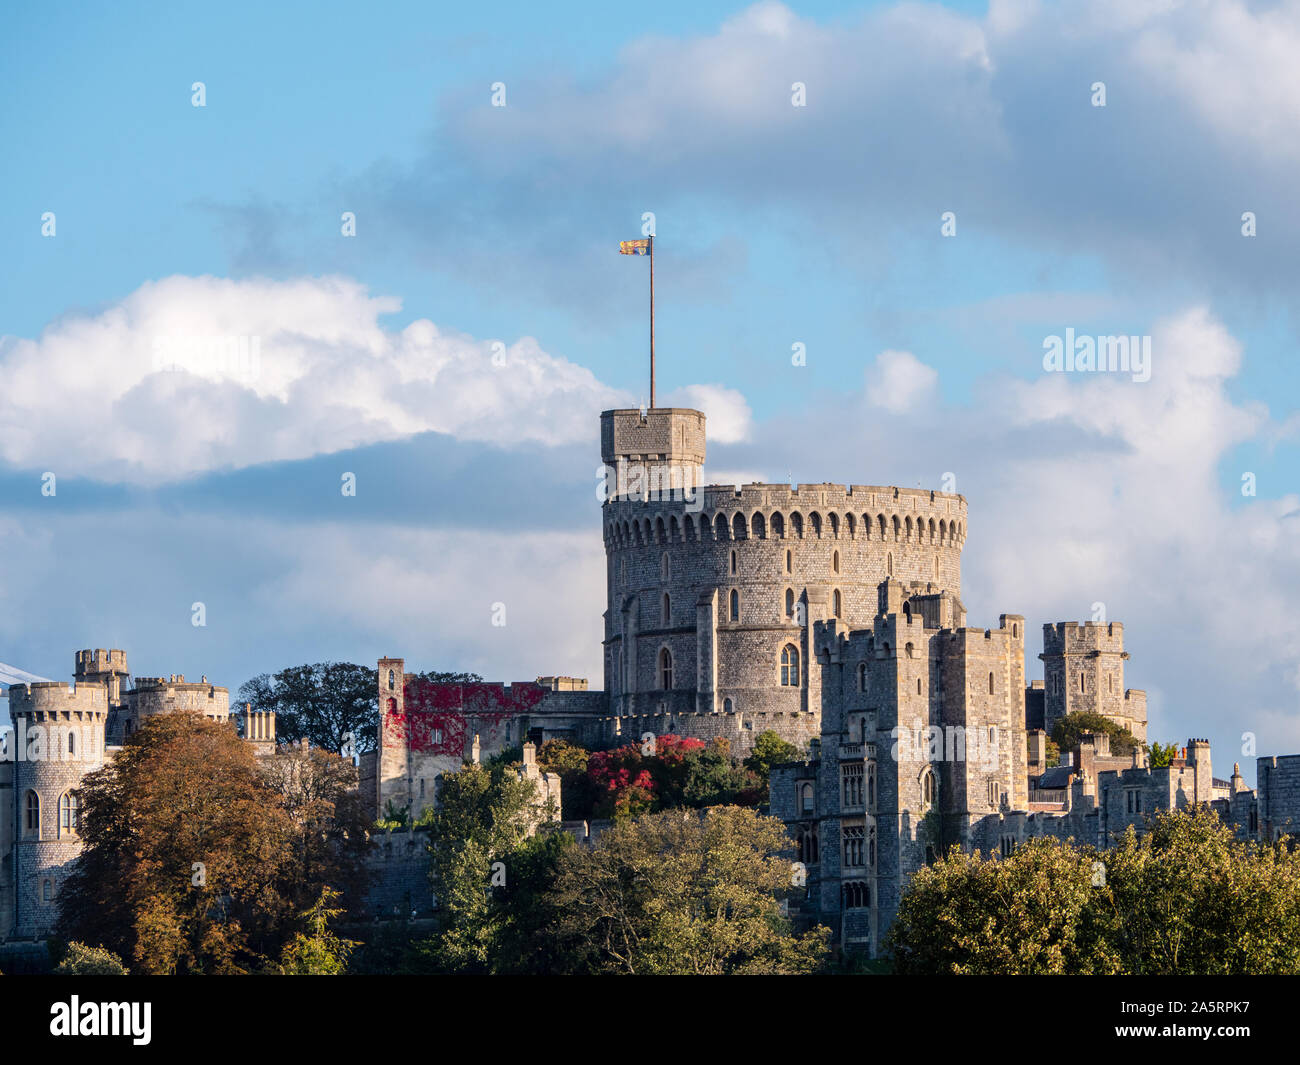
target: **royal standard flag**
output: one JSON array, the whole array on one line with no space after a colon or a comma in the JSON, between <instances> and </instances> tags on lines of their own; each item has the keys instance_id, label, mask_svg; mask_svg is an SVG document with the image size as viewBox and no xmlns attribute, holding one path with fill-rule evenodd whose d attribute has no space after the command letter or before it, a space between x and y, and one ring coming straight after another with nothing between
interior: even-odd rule
<instances>
[{"instance_id":1,"label":"royal standard flag","mask_svg":"<svg viewBox=\"0 0 1300 1065\"><path fill-rule=\"evenodd\" d=\"M649 239L640 239L642 240L622 241L621 240L619 250L621 254L630 255L649 255L650 243Z\"/></svg>"}]
</instances>

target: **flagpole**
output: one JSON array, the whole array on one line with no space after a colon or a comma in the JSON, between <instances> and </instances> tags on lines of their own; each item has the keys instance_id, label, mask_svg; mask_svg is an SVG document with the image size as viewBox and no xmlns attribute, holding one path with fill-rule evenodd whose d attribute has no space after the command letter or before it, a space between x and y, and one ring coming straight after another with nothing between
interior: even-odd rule
<instances>
[{"instance_id":1,"label":"flagpole","mask_svg":"<svg viewBox=\"0 0 1300 1065\"><path fill-rule=\"evenodd\" d=\"M654 318L654 269L653 246L654 237L652 233L648 239L648 243L650 263L650 408L654 408L655 402L655 341Z\"/></svg>"}]
</instances>

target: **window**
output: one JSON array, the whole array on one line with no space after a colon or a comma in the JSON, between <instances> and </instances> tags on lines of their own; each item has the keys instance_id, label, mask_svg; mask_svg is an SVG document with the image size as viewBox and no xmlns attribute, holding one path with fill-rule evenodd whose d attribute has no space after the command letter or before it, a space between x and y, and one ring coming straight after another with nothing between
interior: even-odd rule
<instances>
[{"instance_id":1,"label":"window","mask_svg":"<svg viewBox=\"0 0 1300 1065\"><path fill-rule=\"evenodd\" d=\"M1108 688L1108 692L1113 692L1114 689L1113 684L1114 679L1113 674L1108 673L1107 676Z\"/></svg>"},{"instance_id":2,"label":"window","mask_svg":"<svg viewBox=\"0 0 1300 1065\"><path fill-rule=\"evenodd\" d=\"M868 866L875 869L876 863L876 829L873 824L869 829L868 834Z\"/></svg>"},{"instance_id":3,"label":"window","mask_svg":"<svg viewBox=\"0 0 1300 1065\"><path fill-rule=\"evenodd\" d=\"M785 561L786 573L792 573L792 550L787 550L785 554Z\"/></svg>"},{"instance_id":4,"label":"window","mask_svg":"<svg viewBox=\"0 0 1300 1065\"><path fill-rule=\"evenodd\" d=\"M1085 675L1081 672L1079 676L1079 689L1081 693L1085 692Z\"/></svg>"},{"instance_id":5,"label":"window","mask_svg":"<svg viewBox=\"0 0 1300 1065\"><path fill-rule=\"evenodd\" d=\"M732 699L729 697L724 699L723 706L724 712L729 714L734 712L734 704Z\"/></svg>"},{"instance_id":6,"label":"window","mask_svg":"<svg viewBox=\"0 0 1300 1065\"><path fill-rule=\"evenodd\" d=\"M865 882L853 881L842 885L843 905L845 909L860 909L869 908L870 904L869 887Z\"/></svg>"},{"instance_id":7,"label":"window","mask_svg":"<svg viewBox=\"0 0 1300 1065\"><path fill-rule=\"evenodd\" d=\"M869 685L869 674L867 664L863 662L858 665L858 691L864 693L868 691Z\"/></svg>"},{"instance_id":8,"label":"window","mask_svg":"<svg viewBox=\"0 0 1300 1065\"><path fill-rule=\"evenodd\" d=\"M666 626L670 624L671 618L671 608L670 597L668 593L664 593L662 600L662 624Z\"/></svg>"},{"instance_id":9,"label":"window","mask_svg":"<svg viewBox=\"0 0 1300 1065\"><path fill-rule=\"evenodd\" d=\"M387 701L387 711L390 713L396 713L396 703L395 699L390 697Z\"/></svg>"},{"instance_id":10,"label":"window","mask_svg":"<svg viewBox=\"0 0 1300 1065\"><path fill-rule=\"evenodd\" d=\"M793 589L787 589L785 599L785 609L787 617L792 617L794 614L795 599Z\"/></svg>"},{"instance_id":11,"label":"window","mask_svg":"<svg viewBox=\"0 0 1300 1065\"><path fill-rule=\"evenodd\" d=\"M921 779L921 792L923 805L930 806L934 804L937 790L934 772L931 768L926 768L923 773Z\"/></svg>"},{"instance_id":12,"label":"window","mask_svg":"<svg viewBox=\"0 0 1300 1065\"><path fill-rule=\"evenodd\" d=\"M666 552L662 554L661 563L661 579L667 582L670 578L670 562L668 554Z\"/></svg>"},{"instance_id":13,"label":"window","mask_svg":"<svg viewBox=\"0 0 1300 1065\"><path fill-rule=\"evenodd\" d=\"M660 687L665 690L670 690L673 686L673 667L671 651L667 648L662 648L659 655Z\"/></svg>"},{"instance_id":14,"label":"window","mask_svg":"<svg viewBox=\"0 0 1300 1065\"><path fill-rule=\"evenodd\" d=\"M833 613L836 618L842 617L842 598L840 590L837 589L833 591Z\"/></svg>"},{"instance_id":15,"label":"window","mask_svg":"<svg viewBox=\"0 0 1300 1065\"><path fill-rule=\"evenodd\" d=\"M989 798L990 806L996 809L1000 803L1001 793L1000 783L992 780L989 784Z\"/></svg>"},{"instance_id":16,"label":"window","mask_svg":"<svg viewBox=\"0 0 1300 1065\"><path fill-rule=\"evenodd\" d=\"M67 738L67 749L69 755L76 755L76 735L74 729L70 727Z\"/></svg>"},{"instance_id":17,"label":"window","mask_svg":"<svg viewBox=\"0 0 1300 1065\"><path fill-rule=\"evenodd\" d=\"M990 671L988 675L988 692L990 695L994 694L994 674Z\"/></svg>"},{"instance_id":18,"label":"window","mask_svg":"<svg viewBox=\"0 0 1300 1065\"><path fill-rule=\"evenodd\" d=\"M892 577L894 574L894 568L892 551L887 554L887 575Z\"/></svg>"},{"instance_id":19,"label":"window","mask_svg":"<svg viewBox=\"0 0 1300 1065\"><path fill-rule=\"evenodd\" d=\"M804 783L800 789L800 798L801 812L804 814L810 814L814 812L814 791L812 783Z\"/></svg>"},{"instance_id":20,"label":"window","mask_svg":"<svg viewBox=\"0 0 1300 1065\"><path fill-rule=\"evenodd\" d=\"M860 867L864 865L865 851L865 829L861 826L853 826L844 828L843 835L843 863L845 867Z\"/></svg>"},{"instance_id":21,"label":"window","mask_svg":"<svg viewBox=\"0 0 1300 1065\"><path fill-rule=\"evenodd\" d=\"M730 554L730 571L732 575L737 574L737 552L733 549Z\"/></svg>"},{"instance_id":22,"label":"window","mask_svg":"<svg viewBox=\"0 0 1300 1065\"><path fill-rule=\"evenodd\" d=\"M47 878L42 881L41 902L47 904L53 901L53 897L54 893L52 880Z\"/></svg>"},{"instance_id":23,"label":"window","mask_svg":"<svg viewBox=\"0 0 1300 1065\"><path fill-rule=\"evenodd\" d=\"M783 649L781 655L781 665L780 670L782 686L799 686L800 682L799 653L798 649L793 645L788 644Z\"/></svg>"},{"instance_id":24,"label":"window","mask_svg":"<svg viewBox=\"0 0 1300 1065\"><path fill-rule=\"evenodd\" d=\"M796 843L797 854L798 860L807 864L814 864L819 862L819 843L817 825L802 827L798 833Z\"/></svg>"},{"instance_id":25,"label":"window","mask_svg":"<svg viewBox=\"0 0 1300 1065\"><path fill-rule=\"evenodd\" d=\"M832 560L833 570L836 574L840 572L840 554L836 549L833 553Z\"/></svg>"},{"instance_id":26,"label":"window","mask_svg":"<svg viewBox=\"0 0 1300 1065\"><path fill-rule=\"evenodd\" d=\"M940 575L940 561L938 556L936 555L934 559L934 576L937 581Z\"/></svg>"},{"instance_id":27,"label":"window","mask_svg":"<svg viewBox=\"0 0 1300 1065\"><path fill-rule=\"evenodd\" d=\"M874 809L876 800L876 764L874 760L870 760L867 764L866 774L867 786L867 804L869 809ZM866 739L864 730L863 740ZM874 864L874 857L871 863Z\"/></svg>"},{"instance_id":28,"label":"window","mask_svg":"<svg viewBox=\"0 0 1300 1065\"><path fill-rule=\"evenodd\" d=\"M59 803L59 822L61 835L76 833L79 828L79 802L74 792L66 792L61 797Z\"/></svg>"},{"instance_id":29,"label":"window","mask_svg":"<svg viewBox=\"0 0 1300 1065\"><path fill-rule=\"evenodd\" d=\"M864 803L864 766L861 762L841 766L842 803L844 807L862 807Z\"/></svg>"},{"instance_id":30,"label":"window","mask_svg":"<svg viewBox=\"0 0 1300 1065\"><path fill-rule=\"evenodd\" d=\"M395 688L395 670L390 669L388 673L388 688L391 690Z\"/></svg>"},{"instance_id":31,"label":"window","mask_svg":"<svg viewBox=\"0 0 1300 1065\"><path fill-rule=\"evenodd\" d=\"M733 589L730 593L729 600L729 612L730 620L738 623L740 610L739 603L739 594L737 590Z\"/></svg>"},{"instance_id":32,"label":"window","mask_svg":"<svg viewBox=\"0 0 1300 1065\"><path fill-rule=\"evenodd\" d=\"M916 683L917 685L917 695L919 696L923 694L922 689L922 680L919 676Z\"/></svg>"},{"instance_id":33,"label":"window","mask_svg":"<svg viewBox=\"0 0 1300 1065\"><path fill-rule=\"evenodd\" d=\"M1001 853L1002 857L1010 857L1015 851L1017 842L1014 837L1004 836L1001 840Z\"/></svg>"},{"instance_id":34,"label":"window","mask_svg":"<svg viewBox=\"0 0 1300 1065\"><path fill-rule=\"evenodd\" d=\"M40 829L40 801L36 791L30 790L26 793L24 816L24 834L28 836L38 836Z\"/></svg>"}]
</instances>

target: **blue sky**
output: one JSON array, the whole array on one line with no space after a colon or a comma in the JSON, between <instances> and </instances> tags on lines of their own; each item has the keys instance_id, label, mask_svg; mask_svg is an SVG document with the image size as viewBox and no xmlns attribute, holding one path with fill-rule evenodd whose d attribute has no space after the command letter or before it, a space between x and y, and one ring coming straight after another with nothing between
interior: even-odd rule
<instances>
[{"instance_id":1,"label":"blue sky","mask_svg":"<svg viewBox=\"0 0 1300 1065\"><path fill-rule=\"evenodd\" d=\"M1261 751L1300 751L1297 272L1300 12L1295 4L1120 3L500 5L9 5L1 32L0 248L8 259L0 302L0 661L61 678L77 646L125 646L139 672L206 674L230 686L293 662L401 654L421 666L474 669L498 679L597 671L603 591L594 484L597 410L645 398L645 264L613 253L656 216L660 393L710 414L710 468L717 476L935 485L950 471L972 503L964 596L974 625L1008 610L1041 622L1089 617L1096 601L1127 626L1131 685L1150 691L1154 735L1213 739L1218 776L1244 730L1258 733ZM1150 383L1043 373L1043 339L1065 331L1154 337ZM259 335L261 376L152 372L158 336ZM505 631L485 623L494 600L516 608ZM489 360L494 340L508 346L506 372ZM339 495L342 473L357 474L357 497ZM208 626L190 625L192 602L207 604ZM342 212L356 213L356 237L340 234ZM57 496L41 495L43 473L57 473ZM956 236L940 235L943 212L956 213ZM791 106L793 82L806 85L807 107ZM494 82L506 84L506 107L490 106ZM205 83L206 107L191 106L193 82ZM791 366L792 344L806 345L807 366Z\"/></svg>"}]
</instances>

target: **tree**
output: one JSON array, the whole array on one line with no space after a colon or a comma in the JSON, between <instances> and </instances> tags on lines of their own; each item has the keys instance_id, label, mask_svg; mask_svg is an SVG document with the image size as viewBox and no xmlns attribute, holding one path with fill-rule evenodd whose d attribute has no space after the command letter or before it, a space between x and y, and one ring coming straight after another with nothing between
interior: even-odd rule
<instances>
[{"instance_id":1,"label":"tree","mask_svg":"<svg viewBox=\"0 0 1300 1065\"><path fill-rule=\"evenodd\" d=\"M326 886L322 889L318 899L303 915L308 932L298 932L290 942L285 945L277 971L283 975L342 975L346 970L349 957L357 945L356 941L340 938L329 928L329 924L345 912L343 908L332 905L341 897L340 893Z\"/></svg>"},{"instance_id":2,"label":"tree","mask_svg":"<svg viewBox=\"0 0 1300 1065\"><path fill-rule=\"evenodd\" d=\"M1171 765L1173 757L1177 756L1178 746L1173 743L1163 745L1157 742L1150 745L1149 768L1158 768Z\"/></svg>"},{"instance_id":3,"label":"tree","mask_svg":"<svg viewBox=\"0 0 1300 1065\"><path fill-rule=\"evenodd\" d=\"M1199 974L1300 974L1300 850L1237 841L1211 808L1200 806L1189 810L1157 813L1139 835L1131 825L1110 849L1100 852L1051 839L1030 840L1008 858L988 859L952 851L948 858L916 873L908 884L889 940L897 971L905 973L1044 973Z\"/></svg>"},{"instance_id":4,"label":"tree","mask_svg":"<svg viewBox=\"0 0 1300 1065\"><path fill-rule=\"evenodd\" d=\"M323 749L285 745L258 761L264 781L276 791L291 826L290 862L285 871L285 890L298 910L320 897L324 890L339 889L350 904L358 904L367 884L365 858L368 847L368 815L358 788L358 772L350 761Z\"/></svg>"},{"instance_id":5,"label":"tree","mask_svg":"<svg viewBox=\"0 0 1300 1065\"><path fill-rule=\"evenodd\" d=\"M53 972L57 975L125 975L128 971L118 956L101 947L91 947L76 941L68 944L67 952Z\"/></svg>"},{"instance_id":6,"label":"tree","mask_svg":"<svg viewBox=\"0 0 1300 1065\"><path fill-rule=\"evenodd\" d=\"M283 888L292 859L293 826L276 793L265 784L252 750L228 725L184 711L149 717L112 762L87 776L79 790L83 850L61 894L61 931L66 939L103 944L145 973L238 973L260 968L267 950L276 949L295 911Z\"/></svg>"},{"instance_id":7,"label":"tree","mask_svg":"<svg viewBox=\"0 0 1300 1065\"><path fill-rule=\"evenodd\" d=\"M791 863L783 855L790 845L782 823L742 807L717 807L700 812L671 811L615 823L589 850L574 847L563 855L552 901L559 918L545 930L571 972L637 974L807 973L819 969L827 953L827 930L822 927L796 937L777 900L791 890Z\"/></svg>"},{"instance_id":8,"label":"tree","mask_svg":"<svg viewBox=\"0 0 1300 1065\"><path fill-rule=\"evenodd\" d=\"M909 881L887 941L898 973L999 974L1072 974L1117 972L1113 953L1102 941L1093 904L1093 854L1090 848L1074 847L1048 838L1026 841L1007 859L988 859L953 848L948 857L917 871Z\"/></svg>"},{"instance_id":9,"label":"tree","mask_svg":"<svg viewBox=\"0 0 1300 1065\"><path fill-rule=\"evenodd\" d=\"M759 782L759 801L765 803L768 799L771 769L778 764L800 760L802 753L799 748L783 739L773 730L765 730L757 736L751 752L744 762L745 767L753 773Z\"/></svg>"},{"instance_id":10,"label":"tree","mask_svg":"<svg viewBox=\"0 0 1300 1065\"><path fill-rule=\"evenodd\" d=\"M1110 749L1113 754L1125 755L1144 745L1127 729L1101 714L1091 711L1076 711L1059 718L1052 729L1051 739L1061 751L1076 750L1084 733L1106 733L1110 738Z\"/></svg>"},{"instance_id":11,"label":"tree","mask_svg":"<svg viewBox=\"0 0 1300 1065\"><path fill-rule=\"evenodd\" d=\"M558 774L561 779L561 790L562 818L566 820L577 820L590 818L598 794L587 774L590 753L586 749L561 739L552 739L543 743L537 751L537 763L542 770Z\"/></svg>"},{"instance_id":12,"label":"tree","mask_svg":"<svg viewBox=\"0 0 1300 1065\"><path fill-rule=\"evenodd\" d=\"M540 930L542 920L537 916L555 861L572 840L568 835L533 836L539 821L553 821L559 811L537 808L536 785L509 766L467 765L459 772L443 774L439 805L429 819L431 864L430 876L437 894L440 926L438 934L421 946L421 952L430 968L442 972L486 973L516 969L530 952L529 942Z\"/></svg>"},{"instance_id":13,"label":"tree","mask_svg":"<svg viewBox=\"0 0 1300 1065\"><path fill-rule=\"evenodd\" d=\"M293 743L304 738L313 746L336 752L343 751L349 740L356 752L363 753L376 749L379 715L377 669L349 663L324 662L286 668L273 675L262 674L246 682L239 690L239 700L250 704L253 711L271 711L275 712L277 739Z\"/></svg>"}]
</instances>

